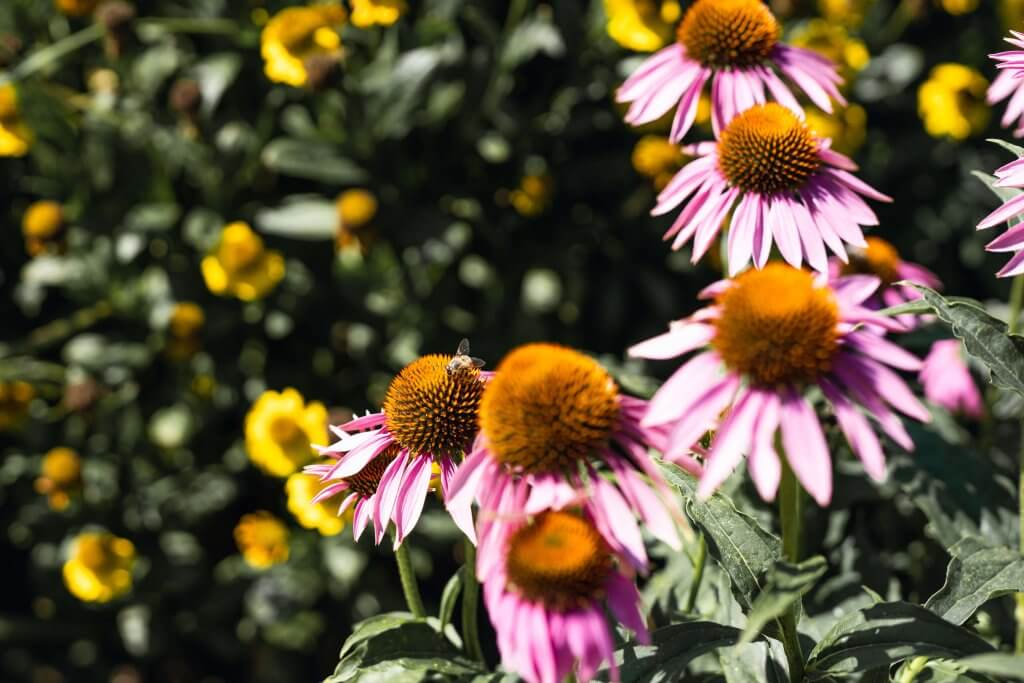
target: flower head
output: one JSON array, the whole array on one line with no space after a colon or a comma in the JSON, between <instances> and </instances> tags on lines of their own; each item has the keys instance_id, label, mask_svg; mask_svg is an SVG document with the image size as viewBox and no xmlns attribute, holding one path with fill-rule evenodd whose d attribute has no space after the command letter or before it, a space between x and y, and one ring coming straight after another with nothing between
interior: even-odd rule
<instances>
[{"instance_id":1,"label":"flower head","mask_svg":"<svg viewBox=\"0 0 1024 683\"><path fill-rule=\"evenodd\" d=\"M664 237L673 239L674 250L694 239L692 262L696 262L707 252L728 214L733 209L728 241L729 274L740 272L752 258L759 269L767 262L774 240L786 261L798 268L805 259L814 269L825 273L828 263L825 245L844 261L848 260L844 244L866 247L860 226L877 224L877 217L860 195L882 201L892 201L850 173L858 167L847 157L830 149L826 141L819 139L798 116L776 102L752 107L737 116L720 132L718 141L683 147L696 158L681 169L660 194L652 215L664 215L682 204L682 210Z\"/></svg>"},{"instance_id":2,"label":"flower head","mask_svg":"<svg viewBox=\"0 0 1024 683\"><path fill-rule=\"evenodd\" d=\"M780 432L784 454L799 481L821 506L829 504L832 492L832 475L829 452L819 420L804 390L816 386L832 408L840 428L872 478L884 477L884 458L879 440L860 405L899 446L912 451L913 443L893 409L923 422L930 418L927 411L891 367L911 371L919 370L921 361L875 332L874 327L899 332L901 325L862 306L879 285L877 279L864 276L847 277L830 286L809 273L774 261L762 270L751 270L707 288L715 303L672 325L669 332L632 347L630 355L647 358L670 358L701 350L669 378L652 400L643 424L670 426L671 431L665 455L669 460L688 453L708 431L715 431L697 493L707 497L724 481L745 453L755 486L766 501L774 498L782 470L775 447L775 432Z\"/></svg>"},{"instance_id":3,"label":"flower head","mask_svg":"<svg viewBox=\"0 0 1024 683\"><path fill-rule=\"evenodd\" d=\"M639 642L648 643L649 637L639 608L640 598L627 566L612 550L592 521L578 512L549 510L511 524L503 547L495 548L495 560L484 563L485 569L480 575L489 616L497 634L498 646L504 663L530 683L559 683L574 672L578 681L590 681L604 661L608 662L616 676L614 643L605 612L605 606L618 622L635 633Z\"/></svg>"},{"instance_id":4,"label":"flower head","mask_svg":"<svg viewBox=\"0 0 1024 683\"><path fill-rule=\"evenodd\" d=\"M20 157L26 154L32 142L32 133L22 120L19 111L17 91L12 84L0 85L0 157Z\"/></svg>"},{"instance_id":5,"label":"flower head","mask_svg":"<svg viewBox=\"0 0 1024 683\"><path fill-rule=\"evenodd\" d=\"M339 195L335 202L338 218L338 227L336 239L336 244L339 249L343 249L353 245L358 245L362 251L366 249L372 237L372 232L369 228L378 211L378 201L375 195L367 190L358 188L346 190Z\"/></svg>"},{"instance_id":6,"label":"flower head","mask_svg":"<svg viewBox=\"0 0 1024 683\"><path fill-rule=\"evenodd\" d=\"M942 63L933 68L928 78L918 89L918 110L928 133L934 137L947 137L957 140L962 140L985 129L989 119L990 111L985 101L988 82L978 71L964 65L953 63Z\"/></svg>"},{"instance_id":7,"label":"flower head","mask_svg":"<svg viewBox=\"0 0 1024 683\"><path fill-rule=\"evenodd\" d=\"M408 9L405 0L352 0L352 11L351 22L355 27L366 28L376 25L383 26L389 26L395 23Z\"/></svg>"},{"instance_id":8,"label":"flower head","mask_svg":"<svg viewBox=\"0 0 1024 683\"><path fill-rule=\"evenodd\" d=\"M265 391L252 406L246 416L245 427L246 448L251 461L267 474L278 477L287 477L312 460L314 456L311 444L324 443L327 438L327 412L323 404L315 401L306 403L302 395L295 389L287 388L283 392Z\"/></svg>"},{"instance_id":9,"label":"flower head","mask_svg":"<svg viewBox=\"0 0 1024 683\"><path fill-rule=\"evenodd\" d=\"M905 281L933 288L941 288L941 282L935 274L921 265L904 260L894 245L878 236L866 237L866 247L849 250L849 262L843 263L836 259L832 259L830 273L833 280L852 275L868 275L876 277L879 282L879 287L872 296L865 300L864 305L874 310L900 305L920 298L920 294L912 287L898 283ZM908 325L913 322L913 316L900 316L900 321Z\"/></svg>"},{"instance_id":10,"label":"flower head","mask_svg":"<svg viewBox=\"0 0 1024 683\"><path fill-rule=\"evenodd\" d=\"M662 433L641 428L639 422L646 402L623 395L608 372L591 358L566 347L537 342L513 349L502 361L484 393L480 408L480 435L471 453L458 471L446 498L448 508L469 538L479 537L481 557L492 557L505 535L508 521L549 509L581 508L595 524L615 552L627 558L638 569L645 569L647 558L636 520L637 516L655 536L676 548L679 542L671 495L648 453L648 447L661 443ZM475 498L480 508L476 529L472 527L469 509ZM526 505L511 505L521 497Z\"/></svg>"},{"instance_id":11,"label":"flower head","mask_svg":"<svg viewBox=\"0 0 1024 683\"><path fill-rule=\"evenodd\" d=\"M85 602L108 602L127 593L132 587L132 572L136 555L135 547L129 540L115 536L108 532L85 532L78 535L71 543L69 556L62 569L65 585L74 596Z\"/></svg>"},{"instance_id":12,"label":"flower head","mask_svg":"<svg viewBox=\"0 0 1024 683\"><path fill-rule=\"evenodd\" d=\"M16 428L21 425L28 413L29 405L36 395L36 391L32 385L24 381L16 380L14 381L0 381L0 432Z\"/></svg>"},{"instance_id":13,"label":"flower head","mask_svg":"<svg viewBox=\"0 0 1024 683\"><path fill-rule=\"evenodd\" d=\"M305 85L309 77L307 62L322 57L337 58L341 52L341 40L335 28L346 19L346 11L340 4L288 7L274 15L265 25L261 34L261 54L263 58L265 75L271 80L298 87Z\"/></svg>"},{"instance_id":14,"label":"flower head","mask_svg":"<svg viewBox=\"0 0 1024 683\"><path fill-rule=\"evenodd\" d=\"M1011 259L997 274L998 277L1010 277L1024 273L1024 226L1019 218L1024 212L1024 193L1018 193L1005 201L1002 205L987 216L978 224L977 229L986 229L1007 221L1011 221L1011 227L1004 233L986 245L986 250L994 252L1013 252ZM1024 189L1024 159L1018 159L1001 167L994 172L996 179L995 186L1003 188Z\"/></svg>"},{"instance_id":15,"label":"flower head","mask_svg":"<svg viewBox=\"0 0 1024 683\"><path fill-rule=\"evenodd\" d=\"M234 530L234 535L237 546L246 563L253 568L262 570L286 561L289 556L289 532L283 522L267 511L259 511L242 516Z\"/></svg>"},{"instance_id":16,"label":"flower head","mask_svg":"<svg viewBox=\"0 0 1024 683\"><path fill-rule=\"evenodd\" d=\"M50 249L59 247L59 241L65 226L65 218L63 209L59 203L51 200L41 200L32 203L26 210L22 218L22 231L25 243L26 252L33 257L39 255Z\"/></svg>"},{"instance_id":17,"label":"flower head","mask_svg":"<svg viewBox=\"0 0 1024 683\"><path fill-rule=\"evenodd\" d=\"M935 341L924 360L919 376L926 398L930 401L945 408L951 412L958 413L977 419L981 418L984 412L984 403L964 358L961 342L956 339Z\"/></svg>"},{"instance_id":18,"label":"flower head","mask_svg":"<svg viewBox=\"0 0 1024 683\"><path fill-rule=\"evenodd\" d=\"M658 119L678 104L670 135L673 141L681 140L693 124L700 94L708 80L712 82L712 126L719 132L736 114L752 105L766 102L766 91L780 103L798 113L802 110L789 88L777 75L776 70L796 83L819 108L831 112L833 100L845 104L837 86L843 81L832 62L813 51L783 44L780 40L781 28L768 7L759 0L696 0L687 10L678 28L676 43L660 50L642 64L618 91L617 100L631 103L625 120L632 125L641 125Z\"/></svg>"},{"instance_id":19,"label":"flower head","mask_svg":"<svg viewBox=\"0 0 1024 683\"><path fill-rule=\"evenodd\" d=\"M340 440L318 450L335 459L335 463L308 466L305 471L319 476L324 486L313 501L318 502L343 492L345 496L340 506L338 515L353 507L353 534L358 539L372 518L376 543L380 543L391 522L395 524L395 547L400 544L419 520L430 485L434 463L439 465L442 496L447 498L456 461L470 447L477 430L477 417L487 375L472 363L460 363L465 357L461 352L454 356L437 354L423 356L406 366L393 380L387 391L381 411L358 418L332 429Z\"/></svg>"},{"instance_id":20,"label":"flower head","mask_svg":"<svg viewBox=\"0 0 1024 683\"><path fill-rule=\"evenodd\" d=\"M614 41L625 48L642 52L651 52L665 46L674 36L674 27L681 14L680 3L675 0L604 0L605 13L608 19L607 32Z\"/></svg>"},{"instance_id":21,"label":"flower head","mask_svg":"<svg viewBox=\"0 0 1024 683\"><path fill-rule=\"evenodd\" d=\"M344 516L339 516L337 502L312 502L320 487L318 477L302 472L298 472L289 476L286 482L287 504L289 510L304 528L317 530L322 536L334 536L341 532L351 520L351 507Z\"/></svg>"},{"instance_id":22,"label":"flower head","mask_svg":"<svg viewBox=\"0 0 1024 683\"><path fill-rule=\"evenodd\" d=\"M996 61L999 73L987 91L986 102L991 105L1008 99L1007 106L1000 123L1005 128L1015 125L1014 136L1019 137L1024 136L1024 86L1024 39L1024 34L1017 31L1011 31L1011 36L1004 39L1016 49L989 55Z\"/></svg>"},{"instance_id":23,"label":"flower head","mask_svg":"<svg viewBox=\"0 0 1024 683\"><path fill-rule=\"evenodd\" d=\"M260 299L272 290L284 276L285 269L283 257L279 252L265 248L262 240L245 222L233 222L222 230L218 246L202 260L201 269L206 285L212 293L224 296L232 296L244 301Z\"/></svg>"},{"instance_id":24,"label":"flower head","mask_svg":"<svg viewBox=\"0 0 1024 683\"><path fill-rule=\"evenodd\" d=\"M40 475L35 481L35 489L39 493L47 496L49 505L53 510L62 510L68 507L72 496L77 494L81 489L82 485L81 466L81 459L77 452L69 448L63 447L58 447L52 449L43 456Z\"/></svg>"}]
</instances>

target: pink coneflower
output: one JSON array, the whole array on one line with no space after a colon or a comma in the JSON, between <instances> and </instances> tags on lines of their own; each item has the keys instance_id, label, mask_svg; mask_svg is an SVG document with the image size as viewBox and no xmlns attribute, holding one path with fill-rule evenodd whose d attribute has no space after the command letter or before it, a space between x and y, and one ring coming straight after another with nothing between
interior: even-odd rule
<instances>
[{"instance_id":1,"label":"pink coneflower","mask_svg":"<svg viewBox=\"0 0 1024 683\"><path fill-rule=\"evenodd\" d=\"M959 413L976 419L981 417L984 411L982 398L963 356L961 341L954 339L936 341L924 360L919 376L926 398L930 401L954 413Z\"/></svg>"},{"instance_id":2,"label":"pink coneflower","mask_svg":"<svg viewBox=\"0 0 1024 683\"><path fill-rule=\"evenodd\" d=\"M994 252L1015 252L1007 264L997 273L997 277L1009 277L1024 273L1024 222L1019 221L1003 234L986 245L986 250ZM977 229L986 229L1021 216L1024 212L1024 192L1007 200L998 208L987 216L978 224ZM1018 159L1001 167L994 172L997 187L1024 189L1024 159Z\"/></svg>"},{"instance_id":3,"label":"pink coneflower","mask_svg":"<svg viewBox=\"0 0 1024 683\"><path fill-rule=\"evenodd\" d=\"M694 123L701 91L711 79L711 108L713 129L718 132L738 113L749 107L766 101L765 88L776 101L802 116L802 109L788 87L777 74L776 69L793 82L823 111L832 112L832 100L846 104L837 87L842 81L833 63L816 52L779 43L780 26L767 6L759 0L697 0L687 11L678 29L677 42L659 51L643 62L618 90L617 101L632 103L625 118L631 125L640 125L657 120L678 104L670 135L672 141L679 142Z\"/></svg>"},{"instance_id":4,"label":"pink coneflower","mask_svg":"<svg viewBox=\"0 0 1024 683\"><path fill-rule=\"evenodd\" d=\"M885 469L882 447L867 417L857 407L863 407L898 445L910 452L914 445L893 409L925 422L930 414L890 366L911 372L920 369L921 361L869 329L875 327L897 331L903 326L862 306L877 288L878 280L864 276L845 278L831 287L809 273L774 261L762 270L752 270L710 286L703 295L713 297L715 303L672 325L669 332L632 347L630 355L647 358L670 358L703 349L675 372L653 397L644 425L672 425L666 457L688 452L709 430L716 430L697 492L705 497L713 493L735 467L744 453L749 453L748 467L758 491L765 500L774 499L782 472L775 446L775 432L780 432L785 455L797 479L821 506L829 504L832 493L832 467L821 424L804 390L815 385L835 412L837 423L872 479L882 479Z\"/></svg>"},{"instance_id":5,"label":"pink coneflower","mask_svg":"<svg viewBox=\"0 0 1024 683\"><path fill-rule=\"evenodd\" d=\"M610 663L613 680L618 678L614 657L615 646L605 613L605 605L617 622L636 633L637 641L646 644L649 638L639 607L640 598L627 564L615 555L595 524L586 515L573 512L546 511L528 520L522 519L511 524L504 546L491 549L496 557L486 563L486 572L480 574L486 607L495 630L503 663L530 683L561 683L573 672L580 683L589 682L604 662ZM526 505L525 490L518 490L517 504Z\"/></svg>"},{"instance_id":6,"label":"pink coneflower","mask_svg":"<svg viewBox=\"0 0 1024 683\"><path fill-rule=\"evenodd\" d=\"M457 457L471 444L477 429L477 413L488 373L483 373L474 365L454 366L452 356L434 354L421 357L404 368L394 379L388 389L381 412L366 415L332 429L340 438L333 445L319 448L321 454L337 458L336 463L308 466L305 471L318 475L326 485L313 500L317 502L342 492L348 494L340 504L339 515L353 504L353 534L358 539L372 517L376 541L379 545L392 520L395 525L395 546L399 545L418 522L429 489L433 463L439 464L442 494L447 496ZM471 517L466 520L455 520L462 525L471 524Z\"/></svg>"},{"instance_id":7,"label":"pink coneflower","mask_svg":"<svg viewBox=\"0 0 1024 683\"><path fill-rule=\"evenodd\" d=\"M466 520L474 498L480 506L475 534L472 526L461 526L469 538L479 537L480 559L501 555L493 546L502 542L501 530L509 521L550 509L581 507L607 540L614 552L625 557L638 569L646 568L647 558L637 516L654 536L674 547L679 547L676 522L669 510L674 509L672 495L648 453L648 447L662 445L665 430L643 428L639 423L647 407L644 401L622 395L613 379L596 361L567 347L537 342L519 347L503 358L485 392L480 404L480 433L472 451L457 471L447 493L447 505L456 520ZM697 472L696 462L685 458L679 463ZM488 574L486 565L479 573Z\"/></svg>"},{"instance_id":8,"label":"pink coneflower","mask_svg":"<svg viewBox=\"0 0 1024 683\"><path fill-rule=\"evenodd\" d=\"M722 131L718 140L686 147L683 151L696 158L681 169L658 196L652 215L662 215L683 204L683 209L664 237L673 238L673 250L694 239L692 262L698 261L707 251L734 206L728 237L728 261L730 276L740 272L752 258L759 269L767 262L774 241L786 261L799 268L804 259L819 272L827 272L828 264L825 244L844 262L848 259L843 243L866 248L861 225L877 225L877 217L860 195L881 201L892 201L850 173L858 168L848 157L829 149L827 140L818 139L802 120L780 104L771 103L752 107L735 117Z\"/></svg>"},{"instance_id":9,"label":"pink coneflower","mask_svg":"<svg viewBox=\"0 0 1024 683\"><path fill-rule=\"evenodd\" d=\"M986 99L989 104L993 105L1008 98L1007 107L1001 120L1001 125L1005 128L1015 125L1014 136L1019 137L1024 136L1024 39L1024 33L1011 30L1011 36L1004 40L1019 49L1010 50L990 55L995 61L1000 72L989 87Z\"/></svg>"}]
</instances>

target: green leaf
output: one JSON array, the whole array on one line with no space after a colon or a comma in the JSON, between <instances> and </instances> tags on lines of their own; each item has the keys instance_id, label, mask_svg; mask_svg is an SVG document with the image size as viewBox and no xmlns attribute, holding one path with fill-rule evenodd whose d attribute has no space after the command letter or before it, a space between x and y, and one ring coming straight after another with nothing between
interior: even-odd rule
<instances>
[{"instance_id":1,"label":"green leaf","mask_svg":"<svg viewBox=\"0 0 1024 683\"><path fill-rule=\"evenodd\" d=\"M339 185L347 185L363 183L369 178L367 172L350 160L337 154L328 143L319 141L279 138L268 143L262 152L262 161L267 168L281 174Z\"/></svg>"},{"instance_id":2,"label":"green leaf","mask_svg":"<svg viewBox=\"0 0 1024 683\"><path fill-rule=\"evenodd\" d=\"M953 623L961 624L968 620L978 608L990 600L1004 595L1024 591L1024 556L1015 549L1005 546L991 547L975 536L961 540L949 550L952 558L948 567L945 585L929 599L925 606Z\"/></svg>"},{"instance_id":3,"label":"green leaf","mask_svg":"<svg viewBox=\"0 0 1024 683\"><path fill-rule=\"evenodd\" d=\"M255 218L255 226L262 232L296 239L316 241L334 239L339 225L339 217L335 204L322 198L298 196L286 198L280 207L263 209L257 212Z\"/></svg>"},{"instance_id":4,"label":"green leaf","mask_svg":"<svg viewBox=\"0 0 1024 683\"><path fill-rule=\"evenodd\" d=\"M462 578L465 567L458 570L448 581L442 593L440 604L438 617L441 629L445 629L451 621L452 616L463 584Z\"/></svg>"},{"instance_id":5,"label":"green leaf","mask_svg":"<svg viewBox=\"0 0 1024 683\"><path fill-rule=\"evenodd\" d=\"M781 645L767 642L759 642L725 648L718 651L718 658L726 683L783 683L788 680L785 670L778 662L772 651L773 647L779 649L778 655L784 659L784 654L781 650Z\"/></svg>"},{"instance_id":6,"label":"green leaf","mask_svg":"<svg viewBox=\"0 0 1024 683\"><path fill-rule=\"evenodd\" d=\"M741 632L736 628L711 622L702 621L669 625L651 632L651 645L629 645L616 652L616 662L620 667L621 683L656 683L681 680L681 675L688 663L699 656L719 648L736 644ZM607 680L607 668L598 673L598 680Z\"/></svg>"},{"instance_id":7,"label":"green leaf","mask_svg":"<svg viewBox=\"0 0 1024 683\"><path fill-rule=\"evenodd\" d=\"M778 561L767 574L765 588L755 599L747 617L748 621L741 638L741 643L749 643L757 637L767 624L783 615L806 593L814 586L827 569L826 558L816 556L798 564Z\"/></svg>"},{"instance_id":8,"label":"green leaf","mask_svg":"<svg viewBox=\"0 0 1024 683\"><path fill-rule=\"evenodd\" d=\"M991 646L963 627L950 623L923 607L903 602L887 602L860 609L841 618L810 653L806 666L808 678L814 680L883 667L913 656L925 656L939 658L954 658L991 651Z\"/></svg>"},{"instance_id":9,"label":"green leaf","mask_svg":"<svg viewBox=\"0 0 1024 683\"><path fill-rule=\"evenodd\" d=\"M510 70L542 53L554 58L560 57L565 51L564 43L558 29L552 23L547 13L539 13L517 25L505 43L500 59L501 68Z\"/></svg>"},{"instance_id":10,"label":"green leaf","mask_svg":"<svg viewBox=\"0 0 1024 683\"><path fill-rule=\"evenodd\" d=\"M239 54L227 52L213 54L194 64L191 69L192 74L199 87L202 96L201 101L201 107L203 112L208 115L214 111L224 93L236 79L242 67L242 60Z\"/></svg>"},{"instance_id":11,"label":"green leaf","mask_svg":"<svg viewBox=\"0 0 1024 683\"><path fill-rule=\"evenodd\" d=\"M1003 653L987 653L959 659L956 663L969 671L997 676L1007 677L1018 680L1024 680L1024 655L1018 655Z\"/></svg>"},{"instance_id":12,"label":"green leaf","mask_svg":"<svg viewBox=\"0 0 1024 683\"><path fill-rule=\"evenodd\" d=\"M717 493L702 503L696 499L696 478L673 464L662 463L661 467L668 482L680 490L685 500L686 513L696 526L705 532L709 552L730 578L736 598L745 611L752 609L755 599L765 588L767 574L781 557L781 545L779 539L764 529L751 517L739 511L727 497Z\"/></svg>"},{"instance_id":13,"label":"green leaf","mask_svg":"<svg viewBox=\"0 0 1024 683\"><path fill-rule=\"evenodd\" d=\"M913 315L928 313L932 312L932 307L926 302L920 299L907 302L879 310L878 314L886 316L892 316L912 314Z\"/></svg>"},{"instance_id":14,"label":"green leaf","mask_svg":"<svg viewBox=\"0 0 1024 683\"><path fill-rule=\"evenodd\" d=\"M1024 157L1024 147L1022 147L1004 140L993 138L986 139L986 141L1000 146L1014 154L1019 158Z\"/></svg>"},{"instance_id":15,"label":"green leaf","mask_svg":"<svg viewBox=\"0 0 1024 683\"><path fill-rule=\"evenodd\" d=\"M962 300L951 302L929 288L919 285L914 285L939 318L951 326L955 336L963 341L968 353L983 363L990 370L990 381L997 386L1024 395L1024 337L1007 334L1005 323L988 314L980 304L975 305Z\"/></svg>"}]
</instances>

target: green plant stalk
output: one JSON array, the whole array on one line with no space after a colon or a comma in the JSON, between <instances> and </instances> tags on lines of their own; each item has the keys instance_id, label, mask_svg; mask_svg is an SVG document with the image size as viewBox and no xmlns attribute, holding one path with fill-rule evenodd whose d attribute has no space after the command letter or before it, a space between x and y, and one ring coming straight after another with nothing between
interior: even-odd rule
<instances>
[{"instance_id":1,"label":"green plant stalk","mask_svg":"<svg viewBox=\"0 0 1024 683\"><path fill-rule=\"evenodd\" d=\"M406 546L404 542L395 549L395 556L401 584L407 605L411 613L418 618L426 618L426 613L412 566L411 560ZM392 538L395 532L392 528Z\"/></svg>"},{"instance_id":2,"label":"green plant stalk","mask_svg":"<svg viewBox=\"0 0 1024 683\"><path fill-rule=\"evenodd\" d=\"M918 656L909 661L903 668L898 683L912 683L916 680L917 676L927 665L929 658L925 656Z\"/></svg>"},{"instance_id":3,"label":"green plant stalk","mask_svg":"<svg viewBox=\"0 0 1024 683\"><path fill-rule=\"evenodd\" d=\"M465 562L463 570L462 613L462 634L465 651L468 656L478 662L485 663L479 636L478 617L479 583L476 577L475 569L476 565L476 547L467 537L464 541Z\"/></svg>"},{"instance_id":4,"label":"green plant stalk","mask_svg":"<svg viewBox=\"0 0 1024 683\"><path fill-rule=\"evenodd\" d=\"M1022 306L1024 302L1024 276L1019 275L1012 281L1007 322L1007 333L1016 334L1019 328ZM1024 425L1022 425L1022 440L1019 453L1018 493L1019 519L1019 548L1024 551ZM1024 593L1017 593L1016 598L1016 608L1015 615L1017 623L1015 650L1018 654L1024 654Z\"/></svg>"},{"instance_id":5,"label":"green plant stalk","mask_svg":"<svg viewBox=\"0 0 1024 683\"><path fill-rule=\"evenodd\" d=\"M104 34L104 27L98 22L86 28L65 37L52 44L35 51L6 73L0 73L0 84L24 79L70 54L102 38Z\"/></svg>"},{"instance_id":6,"label":"green plant stalk","mask_svg":"<svg viewBox=\"0 0 1024 683\"><path fill-rule=\"evenodd\" d=\"M779 494L780 523L784 558L790 562L795 563L800 561L802 522L802 490L780 448L780 454L782 461L782 471ZM797 627L801 606L798 600L789 611L779 619L783 644L789 667L789 675L791 683L799 683L804 680L804 662Z\"/></svg>"},{"instance_id":7,"label":"green plant stalk","mask_svg":"<svg viewBox=\"0 0 1024 683\"><path fill-rule=\"evenodd\" d=\"M704 535L701 532L698 537L698 543L697 554L693 561L694 569L694 574L689 589L685 606L683 611L690 614L694 611L700 588L704 572L707 555L707 543Z\"/></svg>"}]
</instances>

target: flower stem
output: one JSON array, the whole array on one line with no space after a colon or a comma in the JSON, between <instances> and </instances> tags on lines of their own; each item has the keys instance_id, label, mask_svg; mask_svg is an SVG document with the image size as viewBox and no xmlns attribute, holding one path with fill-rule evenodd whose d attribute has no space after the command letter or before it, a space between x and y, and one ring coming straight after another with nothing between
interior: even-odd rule
<instances>
[{"instance_id":1,"label":"flower stem","mask_svg":"<svg viewBox=\"0 0 1024 683\"><path fill-rule=\"evenodd\" d=\"M1021 316L1022 305L1024 305L1024 275L1019 275L1012 281L1007 322L1007 334L1017 334ZM1024 551L1024 425L1022 425L1022 439L1019 456L1018 493L1019 519L1019 547ZM1017 628L1015 650L1018 654L1024 654L1024 593L1017 593L1016 598L1016 614Z\"/></svg>"},{"instance_id":2,"label":"flower stem","mask_svg":"<svg viewBox=\"0 0 1024 683\"><path fill-rule=\"evenodd\" d=\"M802 501L802 490L783 454L782 455L782 475L779 494L780 521L782 537L783 553L786 560L795 563L800 560L801 543ZM789 611L780 618L781 636L789 667L789 675L791 683L798 683L804 680L804 662L797 629L797 624L801 608L798 600Z\"/></svg>"},{"instance_id":3,"label":"flower stem","mask_svg":"<svg viewBox=\"0 0 1024 683\"><path fill-rule=\"evenodd\" d=\"M395 556L403 591L408 608L413 615L418 618L426 618L426 613L419 590L406 544L402 543L395 550Z\"/></svg>"},{"instance_id":4,"label":"flower stem","mask_svg":"<svg viewBox=\"0 0 1024 683\"><path fill-rule=\"evenodd\" d=\"M694 567L694 572L684 609L684 613L691 613L694 611L705 568L707 553L707 547L706 540L702 532L698 537L698 541L697 554L693 561Z\"/></svg>"},{"instance_id":5,"label":"flower stem","mask_svg":"<svg viewBox=\"0 0 1024 683\"><path fill-rule=\"evenodd\" d=\"M480 640L478 624L478 609L479 587L475 572L476 562L476 547L467 537L464 541L465 563L463 569L462 633L466 655L479 662L483 663L484 659Z\"/></svg>"}]
</instances>

